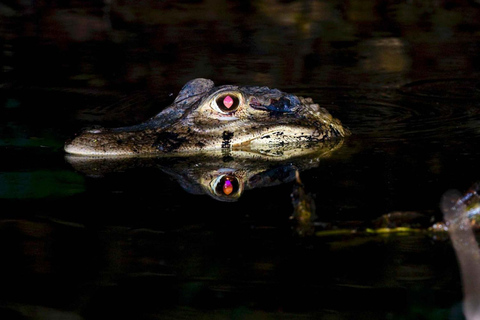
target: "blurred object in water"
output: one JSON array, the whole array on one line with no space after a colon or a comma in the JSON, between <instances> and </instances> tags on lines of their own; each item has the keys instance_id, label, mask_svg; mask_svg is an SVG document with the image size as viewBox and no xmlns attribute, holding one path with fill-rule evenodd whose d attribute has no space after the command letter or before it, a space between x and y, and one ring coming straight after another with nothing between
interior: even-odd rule
<instances>
[{"instance_id":1,"label":"blurred object in water","mask_svg":"<svg viewBox=\"0 0 480 320\"><path fill-rule=\"evenodd\" d=\"M302 236L310 236L314 234L315 227L314 222L317 217L315 213L315 203L311 194L306 192L303 184L300 179L300 174L298 170L295 173L296 180L294 183L293 190L291 194L292 204L294 208L294 212L290 218L294 221L295 224L294 229L297 235Z\"/></svg>"},{"instance_id":2,"label":"blurred object in water","mask_svg":"<svg viewBox=\"0 0 480 320\"><path fill-rule=\"evenodd\" d=\"M477 192L479 184L475 184L466 194L462 195L456 190L447 191L443 196L441 202L441 209L444 215L445 222L448 227L448 231L459 263L462 280L464 297L463 304L464 314L467 319L479 319L480 315L480 254L477 242L472 227L472 223L470 220L468 207L471 205L472 199L478 204L478 197Z\"/></svg>"},{"instance_id":3,"label":"blurred object in water","mask_svg":"<svg viewBox=\"0 0 480 320\"><path fill-rule=\"evenodd\" d=\"M415 229L424 228L428 227L431 223L432 218L430 216L414 211L396 211L383 215L372 222L373 228L378 229L391 229L402 228Z\"/></svg>"},{"instance_id":4,"label":"blurred object in water","mask_svg":"<svg viewBox=\"0 0 480 320\"><path fill-rule=\"evenodd\" d=\"M480 188L480 183L476 182L462 195L458 190L450 190L446 192L442 198L441 207L444 217L444 221L436 223L431 227L435 231L448 231L451 227L456 228L463 223L463 219L468 219L470 225L469 228L479 229L480 211L480 198L478 191Z\"/></svg>"}]
</instances>

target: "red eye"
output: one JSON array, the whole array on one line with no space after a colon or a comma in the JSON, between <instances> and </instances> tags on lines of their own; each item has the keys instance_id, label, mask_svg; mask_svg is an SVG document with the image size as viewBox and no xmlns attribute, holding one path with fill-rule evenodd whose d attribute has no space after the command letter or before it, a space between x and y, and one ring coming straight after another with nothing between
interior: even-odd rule
<instances>
[{"instance_id":1,"label":"red eye","mask_svg":"<svg viewBox=\"0 0 480 320\"><path fill-rule=\"evenodd\" d=\"M230 109L234 102L232 98L230 97L232 96L227 95L223 100L223 105L228 109Z\"/></svg>"},{"instance_id":2,"label":"red eye","mask_svg":"<svg viewBox=\"0 0 480 320\"><path fill-rule=\"evenodd\" d=\"M233 176L227 175L225 175L218 178L221 178L217 180L215 187L215 191L217 195L234 196L239 190L239 183L237 178Z\"/></svg>"},{"instance_id":3,"label":"red eye","mask_svg":"<svg viewBox=\"0 0 480 320\"><path fill-rule=\"evenodd\" d=\"M223 186L223 193L227 195L231 194L233 191L233 186L232 182L228 179L226 179Z\"/></svg>"},{"instance_id":4,"label":"red eye","mask_svg":"<svg viewBox=\"0 0 480 320\"><path fill-rule=\"evenodd\" d=\"M216 103L220 111L230 113L234 111L238 108L239 104L239 98L234 95L228 94L224 94L226 95L221 95L216 99Z\"/></svg>"}]
</instances>

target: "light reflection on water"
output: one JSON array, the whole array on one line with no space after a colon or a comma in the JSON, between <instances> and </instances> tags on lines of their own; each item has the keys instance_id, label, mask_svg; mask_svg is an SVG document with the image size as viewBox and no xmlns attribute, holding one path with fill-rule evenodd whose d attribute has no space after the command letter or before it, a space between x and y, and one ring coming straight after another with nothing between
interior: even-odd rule
<instances>
[{"instance_id":1,"label":"light reflection on water","mask_svg":"<svg viewBox=\"0 0 480 320\"><path fill-rule=\"evenodd\" d=\"M135 318L211 318L284 316L311 317L333 316L351 318L363 314L371 318L449 318L460 318L461 281L453 250L445 235L432 236L425 232L386 234L345 233L299 238L292 229L294 173L299 166L292 161L254 176L252 182L265 187L247 188L235 202L216 201L201 191L198 183L185 178L173 165L163 170L141 161L107 172L85 174L66 161L60 146L80 128L91 125L118 126L141 122L159 111L188 79L209 77L219 84L265 85L314 99L352 130L353 135L329 156L300 169L302 184L316 204L316 231L329 227L356 228L387 213L411 212L440 220L444 218L438 208L441 195L450 188L464 189L478 179L479 150L474 140L479 137L478 34L478 7L471 2L291 1L219 2L153 2L104 1L69 10L70 1L48 7L39 2L0 7L0 55L2 59L0 126L1 170L0 269L0 317L34 318L35 313L48 318L83 319ZM219 157L211 172L233 176L232 166Z\"/></svg>"},{"instance_id":2,"label":"light reflection on water","mask_svg":"<svg viewBox=\"0 0 480 320\"><path fill-rule=\"evenodd\" d=\"M451 293L459 288L454 255L444 240L433 241L429 233L389 235L348 235L300 239L294 235L290 218L294 210L291 200L294 171L302 166L292 160L284 163L291 171L275 169L254 179L264 183L264 188L246 190L236 204L213 201L207 197L188 193L197 182L185 178L186 174L167 166L163 172L143 161L133 159L131 164L117 166L85 164L87 175L76 167L83 179L72 183L81 187L74 193L66 193L57 201L51 195L35 203L35 210L21 217L9 213L10 220L3 220L4 239L15 239L13 247L3 246L3 253L13 262L4 266L4 274L13 275L6 285L13 288L26 274L31 278L47 276L52 286L69 293L65 298L54 294L45 297L47 306L56 300L76 304L78 298L91 301L82 312L87 318L96 312L104 313L117 299L122 299L124 306L113 312L136 312L140 306L152 313L182 315L185 307L212 310L254 304L253 310L276 310L280 308L293 312L310 313L337 306L342 297L363 295L363 289L376 296L388 295L397 304L405 298L405 285L409 294L425 294L452 301L442 310L443 314L461 299L459 293ZM302 182L316 203L316 230L337 225L355 230L358 226L389 212L414 210L439 219L438 205L439 195L453 183L470 181L471 177L462 177L462 172L476 166L476 149L466 141L456 140L459 135L477 132L473 124L477 117L474 100L455 99L433 104L399 91L381 92L353 89L342 93L344 98L330 108L354 133L326 158L315 160L301 170ZM19 290L36 284L26 283L3 298L7 301L35 299L35 291L25 297ZM86 290L79 295L72 288L86 285L101 290L103 299ZM312 300L324 291L339 292L320 305ZM357 303L342 311L348 313L364 306L375 308L360 298ZM291 292L302 290L292 282L311 287L300 295L301 299L291 299ZM58 161L63 159L63 153L50 146L45 152ZM214 171L232 166L219 157L218 169L212 160L207 161ZM460 165L450 157L450 153L459 154L460 149L467 158ZM141 294L135 297L127 292L149 291L157 287L155 295ZM438 312L438 305L423 304L424 312ZM438 292L426 289L434 282L446 290ZM67 289L62 279L69 279L72 272L82 275L76 280L68 280ZM16 164L16 170L28 169L28 160L24 162ZM37 164L39 170L50 167L46 160ZM322 89L311 89L309 95L317 97ZM20 203L20 208L31 210L31 203ZM384 307L390 312L398 308L392 304ZM448 180L443 179L446 170L453 174ZM25 307L13 308L10 304L8 308L25 312ZM25 156L34 155L27 149L22 149ZM9 191L9 198L22 198ZM52 183L56 188L64 189L64 185ZM188 162L185 168L191 170L194 166ZM312 257L322 255L321 263ZM355 268L346 269L354 260ZM73 171L68 162L63 167ZM382 100L373 99L380 93ZM279 173L284 179L274 178ZM403 306L414 307L403 301ZM254 170L261 169L250 163ZM168 308L173 304L180 308Z\"/></svg>"}]
</instances>

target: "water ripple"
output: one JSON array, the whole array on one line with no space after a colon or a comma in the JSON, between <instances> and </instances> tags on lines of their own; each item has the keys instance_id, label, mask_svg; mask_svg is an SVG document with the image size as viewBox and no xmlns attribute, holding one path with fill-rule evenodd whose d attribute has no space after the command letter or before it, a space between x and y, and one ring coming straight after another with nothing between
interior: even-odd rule
<instances>
[{"instance_id":1,"label":"water ripple","mask_svg":"<svg viewBox=\"0 0 480 320\"><path fill-rule=\"evenodd\" d=\"M425 98L434 99L463 100L473 101L472 100L480 101L480 79L462 78L449 78L447 79L429 79L416 81L406 84L399 89L402 94Z\"/></svg>"},{"instance_id":2,"label":"water ripple","mask_svg":"<svg viewBox=\"0 0 480 320\"><path fill-rule=\"evenodd\" d=\"M397 90L383 91L379 89L375 92L371 92L360 94L359 90L353 91L337 103L338 106L331 111L348 127L357 135L385 140L428 139L440 140L454 136L480 136L480 90L476 81L463 79L448 79L450 80L426 81L421 81L408 84Z\"/></svg>"}]
</instances>

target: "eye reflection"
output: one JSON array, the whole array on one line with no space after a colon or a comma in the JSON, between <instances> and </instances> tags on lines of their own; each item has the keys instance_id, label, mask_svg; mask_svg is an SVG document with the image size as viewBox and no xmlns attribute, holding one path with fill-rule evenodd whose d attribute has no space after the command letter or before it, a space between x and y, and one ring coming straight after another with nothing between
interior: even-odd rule
<instances>
[{"instance_id":1,"label":"eye reflection","mask_svg":"<svg viewBox=\"0 0 480 320\"><path fill-rule=\"evenodd\" d=\"M233 185L231 181L232 180L226 179L223 186L223 190L224 194L228 195L232 193L233 189Z\"/></svg>"},{"instance_id":2,"label":"eye reflection","mask_svg":"<svg viewBox=\"0 0 480 320\"><path fill-rule=\"evenodd\" d=\"M237 178L233 176L229 175L221 175L212 181L212 188L217 196L222 196L233 197L238 195L239 189L239 182Z\"/></svg>"}]
</instances>

